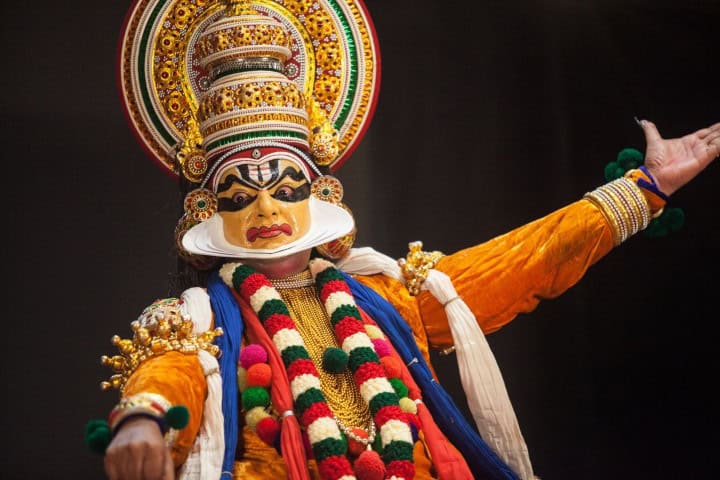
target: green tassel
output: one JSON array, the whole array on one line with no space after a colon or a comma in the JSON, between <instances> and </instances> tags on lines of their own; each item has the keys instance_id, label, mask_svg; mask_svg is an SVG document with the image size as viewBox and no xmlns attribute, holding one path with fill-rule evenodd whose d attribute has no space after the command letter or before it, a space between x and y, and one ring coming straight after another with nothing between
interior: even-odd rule
<instances>
[{"instance_id":1,"label":"green tassel","mask_svg":"<svg viewBox=\"0 0 720 480\"><path fill-rule=\"evenodd\" d=\"M632 169L637 168L643 163L644 157L642 153L638 150L634 148L625 148L618 153L616 160L619 165L623 168L625 172Z\"/></svg>"},{"instance_id":2,"label":"green tassel","mask_svg":"<svg viewBox=\"0 0 720 480\"><path fill-rule=\"evenodd\" d=\"M604 172L605 181L609 182L621 177L624 175L625 171L617 162L609 162L606 166Z\"/></svg>"},{"instance_id":3,"label":"green tassel","mask_svg":"<svg viewBox=\"0 0 720 480\"><path fill-rule=\"evenodd\" d=\"M347 354L341 349L334 347L329 347L323 352L322 365L324 370L330 373L334 373L334 374L343 372L347 367L349 358Z\"/></svg>"},{"instance_id":4,"label":"green tassel","mask_svg":"<svg viewBox=\"0 0 720 480\"><path fill-rule=\"evenodd\" d=\"M104 454L107 447L111 440L111 434L109 426L107 422L103 420L96 420L91 420L86 424L85 431L85 444L91 452L99 454Z\"/></svg>"},{"instance_id":5,"label":"green tassel","mask_svg":"<svg viewBox=\"0 0 720 480\"><path fill-rule=\"evenodd\" d=\"M621 177L628 171L639 167L644 162L644 156L640 151L634 148L625 148L618 153L616 160L608 163L605 168L604 173L605 180L609 182Z\"/></svg>"},{"instance_id":6,"label":"green tassel","mask_svg":"<svg viewBox=\"0 0 720 480\"><path fill-rule=\"evenodd\" d=\"M681 229L684 224L685 219L685 215L683 210L679 208L666 208L660 216L652 220L643 233L648 237L657 238L666 236Z\"/></svg>"},{"instance_id":7,"label":"green tassel","mask_svg":"<svg viewBox=\"0 0 720 480\"><path fill-rule=\"evenodd\" d=\"M189 418L189 411L185 406L181 405L177 405L169 408L164 417L165 421L169 427L178 430L182 429L188 424Z\"/></svg>"}]
</instances>

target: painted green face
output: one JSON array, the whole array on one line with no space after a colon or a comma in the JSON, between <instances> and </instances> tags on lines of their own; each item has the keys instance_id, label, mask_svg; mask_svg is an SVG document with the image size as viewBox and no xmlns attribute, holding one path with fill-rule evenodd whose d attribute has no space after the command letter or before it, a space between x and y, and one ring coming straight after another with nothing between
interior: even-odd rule
<instances>
[{"instance_id":1,"label":"painted green face","mask_svg":"<svg viewBox=\"0 0 720 480\"><path fill-rule=\"evenodd\" d=\"M283 246L300 238L309 231L311 219L309 204L310 185L301 168L292 160L281 158L273 158L258 164L250 161L233 165L220 172L216 192L218 199L218 214L222 217L225 240L231 244L249 249L272 249Z\"/></svg>"}]
</instances>

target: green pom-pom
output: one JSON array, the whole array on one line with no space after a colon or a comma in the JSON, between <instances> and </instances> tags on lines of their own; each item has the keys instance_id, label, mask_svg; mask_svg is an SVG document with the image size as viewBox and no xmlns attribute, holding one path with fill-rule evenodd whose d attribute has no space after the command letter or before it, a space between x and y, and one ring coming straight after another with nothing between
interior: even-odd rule
<instances>
[{"instance_id":1,"label":"green pom-pom","mask_svg":"<svg viewBox=\"0 0 720 480\"><path fill-rule=\"evenodd\" d=\"M257 386L247 388L242 394L242 403L243 407L246 411L258 406L265 407L269 406L270 402L270 396L267 390L262 387Z\"/></svg>"},{"instance_id":2,"label":"green pom-pom","mask_svg":"<svg viewBox=\"0 0 720 480\"><path fill-rule=\"evenodd\" d=\"M177 405L170 408L166 413L164 418L168 426L174 429L179 430L184 428L188 424L189 418L189 411L185 406L181 405Z\"/></svg>"},{"instance_id":3,"label":"green pom-pom","mask_svg":"<svg viewBox=\"0 0 720 480\"><path fill-rule=\"evenodd\" d=\"M339 373L343 371L347 368L349 357L343 350L335 347L329 347L324 351L322 361L323 369L330 373Z\"/></svg>"},{"instance_id":4,"label":"green pom-pom","mask_svg":"<svg viewBox=\"0 0 720 480\"><path fill-rule=\"evenodd\" d=\"M685 220L685 215L683 210L679 208L669 208L664 211L660 218L664 221L668 228L671 232L675 232L682 228L684 224Z\"/></svg>"},{"instance_id":5,"label":"green pom-pom","mask_svg":"<svg viewBox=\"0 0 720 480\"><path fill-rule=\"evenodd\" d=\"M625 171L617 162L609 162L606 166L604 172L605 181L609 182L621 177L624 175Z\"/></svg>"},{"instance_id":6,"label":"green pom-pom","mask_svg":"<svg viewBox=\"0 0 720 480\"><path fill-rule=\"evenodd\" d=\"M396 378L390 378L389 381L399 398L408 397L408 389L404 383L400 379Z\"/></svg>"},{"instance_id":7,"label":"green pom-pom","mask_svg":"<svg viewBox=\"0 0 720 480\"><path fill-rule=\"evenodd\" d=\"M616 160L620 167L627 171L632 169L637 168L642 164L644 159L643 154L639 150L632 148L625 148L618 153Z\"/></svg>"},{"instance_id":8,"label":"green pom-pom","mask_svg":"<svg viewBox=\"0 0 720 480\"><path fill-rule=\"evenodd\" d=\"M111 440L111 432L108 424L105 420L91 420L86 424L85 433L85 442L90 451L99 454L104 454L107 447Z\"/></svg>"},{"instance_id":9,"label":"green pom-pom","mask_svg":"<svg viewBox=\"0 0 720 480\"><path fill-rule=\"evenodd\" d=\"M666 226L657 218L651 221L648 226L643 232L645 236L653 238L657 238L666 236L669 232Z\"/></svg>"},{"instance_id":10,"label":"green pom-pom","mask_svg":"<svg viewBox=\"0 0 720 480\"><path fill-rule=\"evenodd\" d=\"M625 148L618 153L615 161L610 162L605 166L604 173L605 180L608 182L612 181L621 177L628 171L639 167L644 162L644 156L639 150L632 148Z\"/></svg>"},{"instance_id":11,"label":"green pom-pom","mask_svg":"<svg viewBox=\"0 0 720 480\"><path fill-rule=\"evenodd\" d=\"M659 217L652 220L644 232L646 236L655 238L666 236L681 229L684 224L685 219L685 215L682 209L678 208L666 208Z\"/></svg>"}]
</instances>

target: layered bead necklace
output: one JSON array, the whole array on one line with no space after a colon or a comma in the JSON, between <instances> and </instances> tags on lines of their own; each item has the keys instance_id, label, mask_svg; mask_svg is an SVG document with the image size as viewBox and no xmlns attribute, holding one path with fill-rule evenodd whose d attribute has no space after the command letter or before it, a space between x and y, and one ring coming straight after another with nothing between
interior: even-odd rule
<instances>
[{"instance_id":1,"label":"layered bead necklace","mask_svg":"<svg viewBox=\"0 0 720 480\"><path fill-rule=\"evenodd\" d=\"M369 446L352 465L347 457L348 444L322 390L319 374L284 300L268 278L249 267L238 263L228 263L221 268L220 275L228 286L234 289L253 309L281 356L286 370L294 403L295 412L306 431L321 477L325 480L350 480L356 478L412 479L414 475L412 432L405 413L399 406L400 399L388 378L372 342L366 332L362 318L349 287L332 263L322 259L315 259L309 263L319 297L329 317L337 342L348 357L348 365L361 396L369 407L373 422L379 433L379 442L382 458ZM350 429L342 427L347 435Z\"/></svg>"}]
</instances>

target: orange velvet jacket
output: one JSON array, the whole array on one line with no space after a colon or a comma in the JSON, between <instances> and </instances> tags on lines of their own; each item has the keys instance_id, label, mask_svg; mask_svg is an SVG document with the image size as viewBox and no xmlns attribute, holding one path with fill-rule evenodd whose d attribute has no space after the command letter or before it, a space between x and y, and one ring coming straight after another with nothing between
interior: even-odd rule
<instances>
[{"instance_id":1,"label":"orange velvet jacket","mask_svg":"<svg viewBox=\"0 0 720 480\"><path fill-rule=\"evenodd\" d=\"M580 200L537 220L483 243L443 257L436 268L451 277L457 291L474 313L481 328L487 334L497 330L521 313L532 311L541 300L556 297L578 282L590 267L613 248L613 232L602 212L590 201ZM142 392L161 393L170 403L188 406L191 422L181 432L172 450L176 465L181 465L190 450L200 427L204 400L207 390L202 370L196 356L171 353L144 362L130 377L122 393L127 396ZM369 286L395 306L413 330L417 343L429 362L428 348L444 348L452 345L452 337L443 308L427 291L413 297L397 280L381 275L355 277Z\"/></svg>"}]
</instances>

